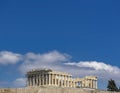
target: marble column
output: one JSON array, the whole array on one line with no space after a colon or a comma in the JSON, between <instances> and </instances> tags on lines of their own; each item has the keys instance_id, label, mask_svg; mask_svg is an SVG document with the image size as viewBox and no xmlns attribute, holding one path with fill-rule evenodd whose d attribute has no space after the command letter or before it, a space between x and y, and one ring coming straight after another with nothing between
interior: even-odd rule
<instances>
[{"instance_id":1,"label":"marble column","mask_svg":"<svg viewBox=\"0 0 120 93\"><path fill-rule=\"evenodd\" d=\"M50 85L52 85L52 74L50 74Z\"/></svg>"},{"instance_id":2,"label":"marble column","mask_svg":"<svg viewBox=\"0 0 120 93\"><path fill-rule=\"evenodd\" d=\"M39 86L41 86L41 75L39 73Z\"/></svg>"},{"instance_id":3,"label":"marble column","mask_svg":"<svg viewBox=\"0 0 120 93\"><path fill-rule=\"evenodd\" d=\"M37 86L37 75L35 75L35 86Z\"/></svg>"},{"instance_id":4,"label":"marble column","mask_svg":"<svg viewBox=\"0 0 120 93\"><path fill-rule=\"evenodd\" d=\"M35 85L36 87L37 85L37 75L35 75L35 82L36 80Z\"/></svg>"},{"instance_id":5,"label":"marble column","mask_svg":"<svg viewBox=\"0 0 120 93\"><path fill-rule=\"evenodd\" d=\"M52 77L53 82L52 82L54 86L55 81L54 80L54 73L52 76Z\"/></svg>"},{"instance_id":6,"label":"marble column","mask_svg":"<svg viewBox=\"0 0 120 93\"><path fill-rule=\"evenodd\" d=\"M89 88L92 88L92 80L90 78L89 86L90 84Z\"/></svg>"},{"instance_id":7,"label":"marble column","mask_svg":"<svg viewBox=\"0 0 120 93\"><path fill-rule=\"evenodd\" d=\"M38 81L37 86L39 86L39 74L37 75Z\"/></svg>"},{"instance_id":8,"label":"marble column","mask_svg":"<svg viewBox=\"0 0 120 93\"><path fill-rule=\"evenodd\" d=\"M28 86L30 86L30 78L29 76L28 82Z\"/></svg>"},{"instance_id":9,"label":"marble column","mask_svg":"<svg viewBox=\"0 0 120 93\"><path fill-rule=\"evenodd\" d=\"M67 75L67 87L69 87L69 77Z\"/></svg>"},{"instance_id":10,"label":"marble column","mask_svg":"<svg viewBox=\"0 0 120 93\"><path fill-rule=\"evenodd\" d=\"M51 74L51 85L53 85L53 74Z\"/></svg>"},{"instance_id":11,"label":"marble column","mask_svg":"<svg viewBox=\"0 0 120 93\"><path fill-rule=\"evenodd\" d=\"M64 75L64 87L66 87L66 75Z\"/></svg>"},{"instance_id":12,"label":"marble column","mask_svg":"<svg viewBox=\"0 0 120 93\"><path fill-rule=\"evenodd\" d=\"M27 86L30 86L30 78L31 77L27 76Z\"/></svg>"},{"instance_id":13,"label":"marble column","mask_svg":"<svg viewBox=\"0 0 120 93\"><path fill-rule=\"evenodd\" d=\"M41 79L41 85L43 85L43 83L42 74L40 75Z\"/></svg>"},{"instance_id":14,"label":"marble column","mask_svg":"<svg viewBox=\"0 0 120 93\"><path fill-rule=\"evenodd\" d=\"M61 85L63 88L63 76L61 74Z\"/></svg>"},{"instance_id":15,"label":"marble column","mask_svg":"<svg viewBox=\"0 0 120 93\"><path fill-rule=\"evenodd\" d=\"M93 83L93 80L91 80L92 84L92 88L91 86L92 89L94 85Z\"/></svg>"},{"instance_id":16,"label":"marble column","mask_svg":"<svg viewBox=\"0 0 120 93\"><path fill-rule=\"evenodd\" d=\"M95 88L97 89L97 80L95 80L95 85L96 87Z\"/></svg>"},{"instance_id":17,"label":"marble column","mask_svg":"<svg viewBox=\"0 0 120 93\"><path fill-rule=\"evenodd\" d=\"M39 75L37 73L37 86L39 86Z\"/></svg>"},{"instance_id":18,"label":"marble column","mask_svg":"<svg viewBox=\"0 0 120 93\"><path fill-rule=\"evenodd\" d=\"M36 84L38 87L38 81L39 83L38 77L38 73L36 76Z\"/></svg>"},{"instance_id":19,"label":"marble column","mask_svg":"<svg viewBox=\"0 0 120 93\"><path fill-rule=\"evenodd\" d=\"M51 85L51 77L50 79L51 75L49 73L48 76L49 80L47 81L49 81L49 85Z\"/></svg>"},{"instance_id":20,"label":"marble column","mask_svg":"<svg viewBox=\"0 0 120 93\"><path fill-rule=\"evenodd\" d=\"M33 83L32 86L35 86L35 77L34 74L32 79Z\"/></svg>"},{"instance_id":21,"label":"marble column","mask_svg":"<svg viewBox=\"0 0 120 93\"><path fill-rule=\"evenodd\" d=\"M43 85L45 84L44 81L45 83L45 78L43 73L42 75Z\"/></svg>"},{"instance_id":22,"label":"marble column","mask_svg":"<svg viewBox=\"0 0 120 93\"><path fill-rule=\"evenodd\" d=\"M93 80L93 88L95 88L95 80Z\"/></svg>"},{"instance_id":23,"label":"marble column","mask_svg":"<svg viewBox=\"0 0 120 93\"><path fill-rule=\"evenodd\" d=\"M70 77L68 75L68 82L69 80L68 85L70 88Z\"/></svg>"},{"instance_id":24,"label":"marble column","mask_svg":"<svg viewBox=\"0 0 120 93\"><path fill-rule=\"evenodd\" d=\"M60 75L58 73L58 86L60 86Z\"/></svg>"},{"instance_id":25,"label":"marble column","mask_svg":"<svg viewBox=\"0 0 120 93\"><path fill-rule=\"evenodd\" d=\"M46 73L46 85L48 85L48 75Z\"/></svg>"},{"instance_id":26,"label":"marble column","mask_svg":"<svg viewBox=\"0 0 120 93\"><path fill-rule=\"evenodd\" d=\"M46 74L44 74L44 85L46 85Z\"/></svg>"},{"instance_id":27,"label":"marble column","mask_svg":"<svg viewBox=\"0 0 120 93\"><path fill-rule=\"evenodd\" d=\"M72 84L71 80L71 76L70 78L70 88Z\"/></svg>"},{"instance_id":28,"label":"marble column","mask_svg":"<svg viewBox=\"0 0 120 93\"><path fill-rule=\"evenodd\" d=\"M57 85L57 83L56 74L54 74L55 84L56 87Z\"/></svg>"},{"instance_id":29,"label":"marble column","mask_svg":"<svg viewBox=\"0 0 120 93\"><path fill-rule=\"evenodd\" d=\"M27 75L27 86L31 86L29 84L29 77Z\"/></svg>"},{"instance_id":30,"label":"marble column","mask_svg":"<svg viewBox=\"0 0 120 93\"><path fill-rule=\"evenodd\" d=\"M42 73L40 77L41 77L41 85L43 85L43 81L42 77L43 79L42 75Z\"/></svg>"},{"instance_id":31,"label":"marble column","mask_svg":"<svg viewBox=\"0 0 120 93\"><path fill-rule=\"evenodd\" d=\"M31 76L31 86L33 86L33 76Z\"/></svg>"},{"instance_id":32,"label":"marble column","mask_svg":"<svg viewBox=\"0 0 120 93\"><path fill-rule=\"evenodd\" d=\"M73 88L75 88L75 81L73 79Z\"/></svg>"},{"instance_id":33,"label":"marble column","mask_svg":"<svg viewBox=\"0 0 120 93\"><path fill-rule=\"evenodd\" d=\"M49 86L49 74L47 74L47 82Z\"/></svg>"},{"instance_id":34,"label":"marble column","mask_svg":"<svg viewBox=\"0 0 120 93\"><path fill-rule=\"evenodd\" d=\"M45 74L46 80L46 86L48 83L47 74Z\"/></svg>"},{"instance_id":35,"label":"marble column","mask_svg":"<svg viewBox=\"0 0 120 93\"><path fill-rule=\"evenodd\" d=\"M31 86L31 77L29 75L29 86Z\"/></svg>"},{"instance_id":36,"label":"marble column","mask_svg":"<svg viewBox=\"0 0 120 93\"><path fill-rule=\"evenodd\" d=\"M89 88L92 88L92 80L90 78L90 84Z\"/></svg>"},{"instance_id":37,"label":"marble column","mask_svg":"<svg viewBox=\"0 0 120 93\"><path fill-rule=\"evenodd\" d=\"M94 80L94 87L96 90L96 80Z\"/></svg>"},{"instance_id":38,"label":"marble column","mask_svg":"<svg viewBox=\"0 0 120 93\"><path fill-rule=\"evenodd\" d=\"M35 80L35 87L36 85L37 79L35 74L35 78L34 76Z\"/></svg>"}]
</instances>

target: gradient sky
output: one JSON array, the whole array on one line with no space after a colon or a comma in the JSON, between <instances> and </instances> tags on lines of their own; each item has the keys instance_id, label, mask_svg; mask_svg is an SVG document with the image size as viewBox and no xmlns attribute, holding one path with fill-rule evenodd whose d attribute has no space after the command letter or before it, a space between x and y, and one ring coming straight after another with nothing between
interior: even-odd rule
<instances>
[{"instance_id":1,"label":"gradient sky","mask_svg":"<svg viewBox=\"0 0 120 93\"><path fill-rule=\"evenodd\" d=\"M54 0L0 0L0 52L6 51L19 54L24 55L30 52L37 54L42 54L47 53L54 50L62 54L65 53L71 56L71 61L75 62L84 61L93 61L102 62L106 64L120 68L120 0L58 0L60 1ZM15 64L3 64L0 61L0 87L13 87L15 86L9 83L13 82L17 78L22 77L21 72L17 69L23 63L19 62ZM101 82L100 88L104 88ZM0 60L2 58L0 55Z\"/></svg>"}]
</instances>

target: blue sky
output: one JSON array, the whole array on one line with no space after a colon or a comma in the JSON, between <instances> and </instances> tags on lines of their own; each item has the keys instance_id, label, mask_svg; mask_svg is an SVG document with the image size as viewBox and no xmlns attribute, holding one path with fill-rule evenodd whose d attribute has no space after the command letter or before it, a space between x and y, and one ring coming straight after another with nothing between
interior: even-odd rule
<instances>
[{"instance_id":1,"label":"blue sky","mask_svg":"<svg viewBox=\"0 0 120 93\"><path fill-rule=\"evenodd\" d=\"M59 55L64 60L59 60L59 56L57 61L68 63L67 66L70 65L66 71L72 69L76 72L80 70L81 72L81 66L86 67L83 63L87 63L91 64L87 67L95 69L89 74L93 75L97 75L101 78L105 73L110 72L108 76L110 76L103 79L100 78L100 81L104 81L110 78L112 78L118 81L119 75L113 72L120 70L120 30L120 1L118 0L62 0L58 1L54 0L14 0L0 0L0 74L0 87L15 87L16 81L19 86L18 81L24 81L23 79L24 75L20 68L24 65L29 66L26 61L33 53L36 59L34 59L39 65L43 64L46 68L50 63L41 63L41 59L39 59L39 56L47 55L46 56L52 55L53 58ZM62 64L56 62L56 67L59 66L61 67L57 70L61 70L66 66ZM99 87L105 89L106 85L100 82ZM99 68L95 68L96 64L98 66L103 66L103 68L97 67ZM109 68L113 69L109 72L108 69L104 69L104 68ZM79 67L78 69L74 69L75 65ZM95 73L100 70L102 72L98 74ZM72 57L66 57L65 53ZM69 63L76 63L71 66ZM81 73L77 73L81 76L84 75ZM30 64L36 66L34 62ZM116 76L114 77L110 74L115 74ZM77 63L80 63L80 67ZM71 73L75 73L72 70ZM98 63L103 63L102 65ZM31 52L32 54L28 54ZM40 67L35 68L41 68ZM102 71L105 70L105 72Z\"/></svg>"}]
</instances>

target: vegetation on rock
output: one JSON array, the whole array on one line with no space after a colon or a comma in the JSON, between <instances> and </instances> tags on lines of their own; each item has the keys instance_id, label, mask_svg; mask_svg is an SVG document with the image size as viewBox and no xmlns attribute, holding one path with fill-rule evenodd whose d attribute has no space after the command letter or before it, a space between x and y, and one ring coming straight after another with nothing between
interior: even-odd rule
<instances>
[{"instance_id":1,"label":"vegetation on rock","mask_svg":"<svg viewBox=\"0 0 120 93\"><path fill-rule=\"evenodd\" d=\"M119 92L120 90L120 88L119 90L114 80L113 79L109 79L111 80L108 80L107 90L110 91L114 91Z\"/></svg>"}]
</instances>

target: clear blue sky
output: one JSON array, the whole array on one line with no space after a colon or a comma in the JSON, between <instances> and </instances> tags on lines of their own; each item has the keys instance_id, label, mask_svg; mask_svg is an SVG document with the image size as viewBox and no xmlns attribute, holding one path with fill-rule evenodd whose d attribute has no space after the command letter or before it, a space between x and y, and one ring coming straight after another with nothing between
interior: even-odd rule
<instances>
[{"instance_id":1,"label":"clear blue sky","mask_svg":"<svg viewBox=\"0 0 120 93\"><path fill-rule=\"evenodd\" d=\"M113 65L119 67L120 67L120 1L118 0L58 0L4 0L0 0L0 51L9 51L17 53L24 54L28 52L41 53L47 52L49 51L56 50L62 53L66 53L72 56L72 60L76 61L80 61L80 60L84 61L93 60L105 62L107 64ZM19 64L13 65L0 65L0 81L10 80L9 81L13 80L17 77L19 76L17 72L14 68L19 66L20 62ZM15 73L12 75L11 76L12 71ZM15 74L14 78L13 76Z\"/></svg>"}]
</instances>

